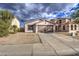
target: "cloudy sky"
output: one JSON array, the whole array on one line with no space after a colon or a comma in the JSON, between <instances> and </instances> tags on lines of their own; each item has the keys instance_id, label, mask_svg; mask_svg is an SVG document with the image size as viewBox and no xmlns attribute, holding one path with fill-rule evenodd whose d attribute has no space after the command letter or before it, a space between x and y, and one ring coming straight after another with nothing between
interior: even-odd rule
<instances>
[{"instance_id":1,"label":"cloudy sky","mask_svg":"<svg viewBox=\"0 0 79 59\"><path fill-rule=\"evenodd\" d=\"M43 18L49 18L47 19L52 18L58 18L69 17L71 13L72 13L77 9L79 8L79 4L77 3L0 3L0 9L7 9L11 11L21 22L23 21L29 20L30 19ZM21 23L21 24L22 24L23 23Z\"/></svg>"}]
</instances>

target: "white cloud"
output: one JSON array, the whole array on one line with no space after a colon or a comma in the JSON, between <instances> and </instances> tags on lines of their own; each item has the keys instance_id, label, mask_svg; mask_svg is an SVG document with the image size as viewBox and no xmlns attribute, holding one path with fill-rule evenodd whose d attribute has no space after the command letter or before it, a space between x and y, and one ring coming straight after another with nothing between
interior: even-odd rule
<instances>
[{"instance_id":1,"label":"white cloud","mask_svg":"<svg viewBox=\"0 0 79 59\"><path fill-rule=\"evenodd\" d=\"M29 3L29 4L26 3L25 5L27 10L34 10L37 6L34 4Z\"/></svg>"},{"instance_id":2,"label":"white cloud","mask_svg":"<svg viewBox=\"0 0 79 59\"><path fill-rule=\"evenodd\" d=\"M52 13L49 14L47 13L43 13L41 14L43 18L56 18L56 14L50 14Z\"/></svg>"}]
</instances>

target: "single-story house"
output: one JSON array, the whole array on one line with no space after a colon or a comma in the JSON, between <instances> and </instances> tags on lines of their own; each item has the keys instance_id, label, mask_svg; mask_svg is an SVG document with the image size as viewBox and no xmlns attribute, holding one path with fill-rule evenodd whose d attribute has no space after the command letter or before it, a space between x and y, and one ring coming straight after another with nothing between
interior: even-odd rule
<instances>
[{"instance_id":1,"label":"single-story house","mask_svg":"<svg viewBox=\"0 0 79 59\"><path fill-rule=\"evenodd\" d=\"M72 33L70 32L75 32L79 31L79 25L73 22L73 19L69 19L61 20L63 19L59 20L61 19L57 20L59 19L56 20L56 19L52 21L42 20L36 20L32 21L34 20L28 21L26 22L25 27L25 32L36 32L34 33L43 32L67 32Z\"/></svg>"},{"instance_id":2,"label":"single-story house","mask_svg":"<svg viewBox=\"0 0 79 59\"><path fill-rule=\"evenodd\" d=\"M25 25L25 32L37 32L35 33L40 32L53 32L53 23L49 22L51 21L43 20L34 20L36 21L27 22Z\"/></svg>"}]
</instances>

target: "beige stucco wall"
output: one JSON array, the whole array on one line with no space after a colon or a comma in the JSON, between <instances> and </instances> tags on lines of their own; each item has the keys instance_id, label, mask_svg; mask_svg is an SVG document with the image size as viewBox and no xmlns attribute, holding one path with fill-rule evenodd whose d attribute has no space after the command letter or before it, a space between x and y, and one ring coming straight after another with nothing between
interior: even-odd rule
<instances>
[{"instance_id":1,"label":"beige stucco wall","mask_svg":"<svg viewBox=\"0 0 79 59\"><path fill-rule=\"evenodd\" d=\"M69 34L73 33L72 36L77 36L75 35L79 32L76 31L79 31L78 27L79 29L79 25L78 24L69 24ZM73 30L71 30L71 25L73 25ZM77 26L75 31L75 25Z\"/></svg>"},{"instance_id":2,"label":"beige stucco wall","mask_svg":"<svg viewBox=\"0 0 79 59\"><path fill-rule=\"evenodd\" d=\"M79 25L78 24L69 24L69 33L74 32L75 32L79 31ZM71 30L71 25L73 25L73 30ZM75 31L75 28L74 26L76 25L77 27Z\"/></svg>"}]
</instances>

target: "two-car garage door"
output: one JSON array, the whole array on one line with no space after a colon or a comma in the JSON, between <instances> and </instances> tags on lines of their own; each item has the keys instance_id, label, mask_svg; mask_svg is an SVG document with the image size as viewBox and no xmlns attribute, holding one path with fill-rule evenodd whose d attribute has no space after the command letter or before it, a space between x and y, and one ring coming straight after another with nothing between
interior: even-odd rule
<instances>
[{"instance_id":1,"label":"two-car garage door","mask_svg":"<svg viewBox=\"0 0 79 59\"><path fill-rule=\"evenodd\" d=\"M38 25L38 32L46 33L51 32L53 32L53 25Z\"/></svg>"}]
</instances>

